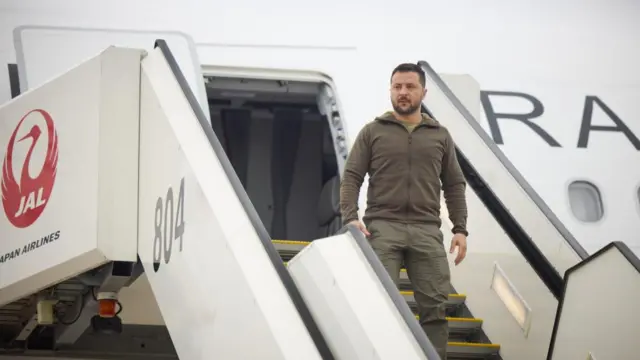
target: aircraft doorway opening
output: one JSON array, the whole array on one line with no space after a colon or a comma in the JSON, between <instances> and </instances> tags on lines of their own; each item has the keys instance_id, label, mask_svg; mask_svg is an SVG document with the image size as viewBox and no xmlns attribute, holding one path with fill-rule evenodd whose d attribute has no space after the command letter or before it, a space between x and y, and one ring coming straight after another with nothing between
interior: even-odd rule
<instances>
[{"instance_id":1,"label":"aircraft doorway opening","mask_svg":"<svg viewBox=\"0 0 640 360\"><path fill-rule=\"evenodd\" d=\"M334 234L341 226L338 204L339 194L339 161L335 149L343 150L333 140L342 128L338 112L325 111L333 100L326 94L333 94L328 85L323 83L212 76L205 76L205 80L212 126L242 184L272 239L309 241Z\"/></svg>"}]
</instances>

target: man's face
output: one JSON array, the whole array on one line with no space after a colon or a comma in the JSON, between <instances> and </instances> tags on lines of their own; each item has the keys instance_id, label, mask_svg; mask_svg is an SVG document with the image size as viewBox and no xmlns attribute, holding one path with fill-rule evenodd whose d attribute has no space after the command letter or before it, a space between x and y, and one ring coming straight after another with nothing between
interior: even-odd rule
<instances>
[{"instance_id":1,"label":"man's face","mask_svg":"<svg viewBox=\"0 0 640 360\"><path fill-rule=\"evenodd\" d=\"M414 72L396 72L391 79L391 101L395 112L401 115L408 115L412 114L420 109L422 100L426 94L426 91L420 83L420 79L418 74Z\"/></svg>"}]
</instances>

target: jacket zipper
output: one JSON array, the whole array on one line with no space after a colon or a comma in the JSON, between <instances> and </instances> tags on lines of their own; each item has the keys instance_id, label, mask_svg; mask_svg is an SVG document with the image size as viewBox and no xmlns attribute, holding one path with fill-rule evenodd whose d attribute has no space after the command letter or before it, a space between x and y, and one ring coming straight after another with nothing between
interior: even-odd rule
<instances>
[{"instance_id":1,"label":"jacket zipper","mask_svg":"<svg viewBox=\"0 0 640 360\"><path fill-rule=\"evenodd\" d=\"M407 188L407 198L405 220L408 221L409 219L410 195L411 183L411 178L412 166L411 157L412 131L409 131L408 138L408 165Z\"/></svg>"},{"instance_id":2,"label":"jacket zipper","mask_svg":"<svg viewBox=\"0 0 640 360\"><path fill-rule=\"evenodd\" d=\"M411 170L412 165L411 160L411 154L412 134L416 129L423 125L419 123L410 131L402 124L398 123L394 121L388 121L394 123L402 127L408 132L408 165L409 171L408 169L407 184L407 199L405 207L405 220L408 221L409 219L410 195L411 181ZM384 120L387 121L389 120Z\"/></svg>"}]
</instances>

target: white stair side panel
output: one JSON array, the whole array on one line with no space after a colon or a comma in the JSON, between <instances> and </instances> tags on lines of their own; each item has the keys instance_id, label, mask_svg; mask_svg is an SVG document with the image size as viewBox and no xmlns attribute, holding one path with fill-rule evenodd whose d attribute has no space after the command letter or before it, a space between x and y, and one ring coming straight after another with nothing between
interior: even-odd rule
<instances>
[{"instance_id":1,"label":"white stair side panel","mask_svg":"<svg viewBox=\"0 0 640 360\"><path fill-rule=\"evenodd\" d=\"M444 74L440 73L439 76L460 101L462 104L474 118L479 119L483 110L481 100L479 95L480 93L480 84L471 76L467 74Z\"/></svg>"},{"instance_id":2,"label":"white stair side panel","mask_svg":"<svg viewBox=\"0 0 640 360\"><path fill-rule=\"evenodd\" d=\"M144 50L109 47L102 55L103 63L101 76L106 80L101 82L100 122L99 129L98 210L98 241L101 252L110 260L137 262L138 204L138 175L139 129L140 63Z\"/></svg>"},{"instance_id":3,"label":"white stair side panel","mask_svg":"<svg viewBox=\"0 0 640 360\"><path fill-rule=\"evenodd\" d=\"M549 360L577 359L637 359L640 352L640 343L638 339L640 314L636 309L640 295L640 261L623 242L610 243L576 266L567 271L565 294L558 309L559 315L556 321L555 338L551 344ZM591 353L592 357L586 355Z\"/></svg>"},{"instance_id":4,"label":"white stair side panel","mask_svg":"<svg viewBox=\"0 0 640 360\"><path fill-rule=\"evenodd\" d=\"M333 352L338 359L363 360L426 359L425 355L375 273L350 234L344 234L314 241L289 261L288 268Z\"/></svg>"},{"instance_id":5,"label":"white stair side panel","mask_svg":"<svg viewBox=\"0 0 640 360\"><path fill-rule=\"evenodd\" d=\"M116 129L126 131L137 128L138 106L135 100L138 96L140 64L140 52L136 50L109 48L93 58L23 94L0 107L0 159L4 171L0 171L2 202L0 209L0 305L33 293L112 260L136 260L136 237L135 208L137 200L137 134L118 135ZM99 232L100 215L108 217L109 222L120 225L103 234ZM21 206L23 195L34 207L16 218L17 206ZM111 203L134 208L116 212ZM38 133L37 140L27 135ZM134 98L122 102L122 96ZM107 249L99 249L106 241ZM120 168L120 173L112 170Z\"/></svg>"},{"instance_id":6,"label":"white stair side panel","mask_svg":"<svg viewBox=\"0 0 640 360\"><path fill-rule=\"evenodd\" d=\"M142 61L141 102L141 133L139 229L139 255L177 352L180 359L320 359L318 352L302 320L277 273L219 161L160 49L155 49ZM158 272L154 271L154 250L155 226L161 222L158 230L164 238L164 225L168 224L163 248ZM175 239L175 227L183 223L184 227L183 239ZM168 192L173 195L173 205L169 201L168 215L165 207ZM156 204L162 200L162 208L156 215ZM181 180L185 198L180 199Z\"/></svg>"}]
</instances>

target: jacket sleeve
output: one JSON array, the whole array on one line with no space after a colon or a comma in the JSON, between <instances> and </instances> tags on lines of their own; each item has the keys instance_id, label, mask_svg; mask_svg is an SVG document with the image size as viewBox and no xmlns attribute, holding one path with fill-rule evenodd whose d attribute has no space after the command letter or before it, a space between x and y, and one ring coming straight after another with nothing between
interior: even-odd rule
<instances>
[{"instance_id":1,"label":"jacket sleeve","mask_svg":"<svg viewBox=\"0 0 640 360\"><path fill-rule=\"evenodd\" d=\"M457 158L455 150L455 144L449 132L447 131L445 150L443 158L441 177L443 191L446 204L449 214L449 218L453 224L452 233L462 233L468 236L467 227L467 207L465 194L466 186L466 182Z\"/></svg>"},{"instance_id":2,"label":"jacket sleeve","mask_svg":"<svg viewBox=\"0 0 640 360\"><path fill-rule=\"evenodd\" d=\"M368 171L371 157L370 138L369 128L366 125L358 134L347 158L341 183L340 190L340 207L343 225L358 219L358 200L361 186Z\"/></svg>"}]
</instances>

